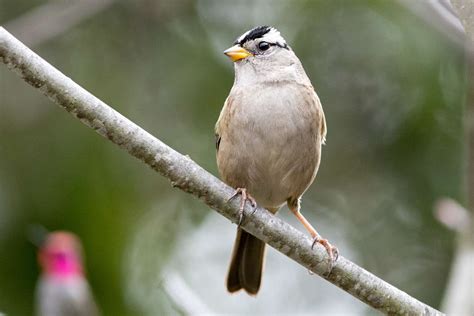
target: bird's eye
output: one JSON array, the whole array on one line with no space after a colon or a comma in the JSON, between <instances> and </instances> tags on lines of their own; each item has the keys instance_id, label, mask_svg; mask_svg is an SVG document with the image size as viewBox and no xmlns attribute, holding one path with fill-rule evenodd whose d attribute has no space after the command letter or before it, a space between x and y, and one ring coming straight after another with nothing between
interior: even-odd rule
<instances>
[{"instance_id":1,"label":"bird's eye","mask_svg":"<svg viewBox=\"0 0 474 316\"><path fill-rule=\"evenodd\" d=\"M263 41L258 44L258 48L263 51L265 51L269 49L270 48L270 44L264 41Z\"/></svg>"}]
</instances>

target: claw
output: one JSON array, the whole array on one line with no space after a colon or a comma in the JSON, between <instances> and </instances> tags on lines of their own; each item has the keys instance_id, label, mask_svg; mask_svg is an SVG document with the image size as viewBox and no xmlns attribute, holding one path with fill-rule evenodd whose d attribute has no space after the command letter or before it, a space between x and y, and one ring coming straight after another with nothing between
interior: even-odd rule
<instances>
[{"instance_id":1,"label":"claw","mask_svg":"<svg viewBox=\"0 0 474 316\"><path fill-rule=\"evenodd\" d=\"M249 196L249 199L251 203L251 206L253 209L251 214L253 215L257 209L257 204L255 200L254 201L253 197Z\"/></svg>"},{"instance_id":2,"label":"claw","mask_svg":"<svg viewBox=\"0 0 474 316\"><path fill-rule=\"evenodd\" d=\"M313 249L316 243L318 243L325 247L329 257L329 270L328 274L331 272L333 267L339 256L339 252L337 248L331 245L327 239L320 238L322 237L318 235L314 237L311 249Z\"/></svg>"},{"instance_id":3,"label":"claw","mask_svg":"<svg viewBox=\"0 0 474 316\"><path fill-rule=\"evenodd\" d=\"M238 213L239 217L238 222L238 226L241 226L243 220L243 216L244 214L243 210L239 209L239 215Z\"/></svg>"},{"instance_id":4,"label":"claw","mask_svg":"<svg viewBox=\"0 0 474 316\"><path fill-rule=\"evenodd\" d=\"M239 195L239 194L242 195L239 208L239 214L238 226L240 226L243 220L244 215L245 201L249 201L251 206L253 209L252 214L254 213L257 208L257 204L254 198L248 194L246 189L244 188L237 188L235 192L228 200L228 202L229 202Z\"/></svg>"},{"instance_id":5,"label":"claw","mask_svg":"<svg viewBox=\"0 0 474 316\"><path fill-rule=\"evenodd\" d=\"M335 258L334 257L334 262L336 262L338 260L339 256L339 252L338 248L333 246L334 247L332 247Z\"/></svg>"}]
</instances>

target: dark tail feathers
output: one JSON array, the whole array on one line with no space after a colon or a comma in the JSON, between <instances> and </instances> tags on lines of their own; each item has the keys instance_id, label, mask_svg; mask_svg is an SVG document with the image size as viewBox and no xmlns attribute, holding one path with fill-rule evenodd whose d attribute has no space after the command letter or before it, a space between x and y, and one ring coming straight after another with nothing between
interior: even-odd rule
<instances>
[{"instance_id":1,"label":"dark tail feathers","mask_svg":"<svg viewBox=\"0 0 474 316\"><path fill-rule=\"evenodd\" d=\"M237 291L243 288L249 295L256 295L258 292L260 287L263 269L265 247L265 243L261 241L252 235L239 228L237 232L227 279L227 290L232 293Z\"/></svg>"}]
</instances>

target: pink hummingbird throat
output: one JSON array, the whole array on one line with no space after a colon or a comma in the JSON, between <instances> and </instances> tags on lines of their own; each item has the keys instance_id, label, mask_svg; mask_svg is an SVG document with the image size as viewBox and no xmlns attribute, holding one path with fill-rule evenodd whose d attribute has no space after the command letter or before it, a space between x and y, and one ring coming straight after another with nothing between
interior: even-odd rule
<instances>
[{"instance_id":1,"label":"pink hummingbird throat","mask_svg":"<svg viewBox=\"0 0 474 316\"><path fill-rule=\"evenodd\" d=\"M70 233L62 232L57 232L49 235L44 245L39 252L38 256L38 260L42 268L44 274L48 276L64 279L69 279L72 277L83 276L82 258L80 244L76 237Z\"/></svg>"}]
</instances>

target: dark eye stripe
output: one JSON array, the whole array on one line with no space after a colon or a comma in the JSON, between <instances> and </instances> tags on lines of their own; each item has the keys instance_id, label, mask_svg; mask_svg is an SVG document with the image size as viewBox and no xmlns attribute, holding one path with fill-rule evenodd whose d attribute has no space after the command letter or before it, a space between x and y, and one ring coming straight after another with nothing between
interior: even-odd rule
<instances>
[{"instance_id":1,"label":"dark eye stripe","mask_svg":"<svg viewBox=\"0 0 474 316\"><path fill-rule=\"evenodd\" d=\"M283 45L279 43L270 43L266 42L271 46L277 46L285 49L289 49L287 44L286 43Z\"/></svg>"}]
</instances>

